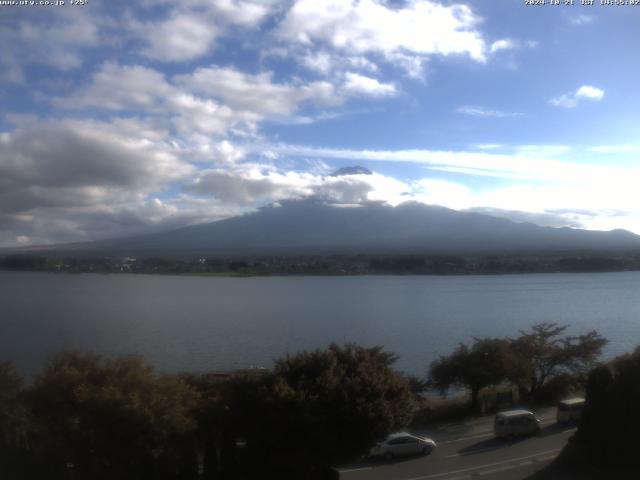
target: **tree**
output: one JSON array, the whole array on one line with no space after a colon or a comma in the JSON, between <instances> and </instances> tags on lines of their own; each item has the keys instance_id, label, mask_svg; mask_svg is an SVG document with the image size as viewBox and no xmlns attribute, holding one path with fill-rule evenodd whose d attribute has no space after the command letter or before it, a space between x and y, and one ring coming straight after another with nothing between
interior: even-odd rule
<instances>
[{"instance_id":1,"label":"tree","mask_svg":"<svg viewBox=\"0 0 640 480\"><path fill-rule=\"evenodd\" d=\"M46 478L66 478L71 469L78 478L107 479L137 479L173 477L181 466L181 446L195 426L190 414L198 399L196 392L176 377L157 374L138 357L127 357L105 360L95 354L68 352L55 356L36 379L29 393L29 406L37 429L32 440L36 463L46 470Z\"/></svg>"},{"instance_id":2,"label":"tree","mask_svg":"<svg viewBox=\"0 0 640 480\"><path fill-rule=\"evenodd\" d=\"M460 343L455 351L449 355L441 356L431 364L429 377L432 384L444 392L453 385L468 388L471 393L471 404L473 408L477 407L480 390L485 387L498 384L509 378L512 374L515 362L511 352L509 343L506 339L490 338L481 339L475 338L471 346Z\"/></svg>"},{"instance_id":3,"label":"tree","mask_svg":"<svg viewBox=\"0 0 640 480\"><path fill-rule=\"evenodd\" d=\"M196 374L192 373L183 373L180 377L188 385L198 391L200 399L193 415L197 424L195 435L195 449L197 453L197 462L202 466L202 474L204 478L244 478L241 474L246 467L237 457L234 434L237 429L230 423L229 408L229 394L232 377L228 375L222 375L211 373Z\"/></svg>"},{"instance_id":4,"label":"tree","mask_svg":"<svg viewBox=\"0 0 640 480\"><path fill-rule=\"evenodd\" d=\"M21 462L24 463L28 446L27 441L27 431L29 427L27 412L22 403L23 381L14 364L10 362L0 362L0 478L15 478Z\"/></svg>"},{"instance_id":5,"label":"tree","mask_svg":"<svg viewBox=\"0 0 640 480\"><path fill-rule=\"evenodd\" d=\"M394 430L406 426L412 419L414 408L413 396L405 379L390 367L396 359L394 355L383 351L381 347L366 348L351 344L340 346L333 344L326 349L291 355L276 361L273 373L260 378L242 379L236 382L231 408L237 425L242 426L244 437L253 455L261 455L261 459L252 458L256 463L269 462L271 468L277 469L281 478L311 478L322 466L350 459L367 452L374 442Z\"/></svg>"},{"instance_id":6,"label":"tree","mask_svg":"<svg viewBox=\"0 0 640 480\"><path fill-rule=\"evenodd\" d=\"M593 463L608 467L631 468L634 475L615 475L619 472L610 472L611 478L638 478L637 443L638 430L640 426L640 411L637 407L640 403L640 346L633 353L619 356L607 364L598 366L590 372L587 384L585 406L576 437L571 448L574 454L574 460L581 465Z\"/></svg>"},{"instance_id":7,"label":"tree","mask_svg":"<svg viewBox=\"0 0 640 480\"><path fill-rule=\"evenodd\" d=\"M540 323L533 326L530 331L521 331L520 336L510 341L514 353L526 367L528 378L523 379L520 383L530 396L534 396L541 387L549 380L562 373L569 373L573 374L584 373L593 367L603 348L608 341L594 330L580 336L561 336L569 326L555 323Z\"/></svg>"}]
</instances>

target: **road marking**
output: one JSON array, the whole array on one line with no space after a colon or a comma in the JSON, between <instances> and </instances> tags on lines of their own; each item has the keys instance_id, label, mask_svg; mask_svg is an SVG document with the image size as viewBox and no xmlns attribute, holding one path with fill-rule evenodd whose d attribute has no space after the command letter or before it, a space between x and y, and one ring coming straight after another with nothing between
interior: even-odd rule
<instances>
[{"instance_id":1,"label":"road marking","mask_svg":"<svg viewBox=\"0 0 640 480\"><path fill-rule=\"evenodd\" d=\"M353 472L360 471L372 470L373 467L369 466L370 467L362 467L358 468L344 469L340 470L336 469L338 472L339 473L349 473Z\"/></svg>"},{"instance_id":2,"label":"road marking","mask_svg":"<svg viewBox=\"0 0 640 480\"><path fill-rule=\"evenodd\" d=\"M493 474L505 471L510 470L516 467L515 465L508 465L500 467L490 470L482 471L477 474L481 476Z\"/></svg>"},{"instance_id":3,"label":"road marking","mask_svg":"<svg viewBox=\"0 0 640 480\"><path fill-rule=\"evenodd\" d=\"M563 448L557 448L555 449L549 450L525 456L492 463L453 471L445 472L423 476L409 478L408 480L424 480L462 473L487 468L493 467L507 463L513 462L517 462L540 456L541 455L546 455L560 451Z\"/></svg>"},{"instance_id":4,"label":"road marking","mask_svg":"<svg viewBox=\"0 0 640 480\"><path fill-rule=\"evenodd\" d=\"M537 462L543 462L548 461L554 459L557 455L553 454L555 455L550 455L545 457L537 458L536 459Z\"/></svg>"},{"instance_id":5,"label":"road marking","mask_svg":"<svg viewBox=\"0 0 640 480\"><path fill-rule=\"evenodd\" d=\"M481 476L493 474L518 468L519 467L531 466L535 463L540 463L554 459L558 455L553 454L544 457L540 457L533 460L529 460L518 464L508 465L489 470L478 472L478 476Z\"/></svg>"}]
</instances>

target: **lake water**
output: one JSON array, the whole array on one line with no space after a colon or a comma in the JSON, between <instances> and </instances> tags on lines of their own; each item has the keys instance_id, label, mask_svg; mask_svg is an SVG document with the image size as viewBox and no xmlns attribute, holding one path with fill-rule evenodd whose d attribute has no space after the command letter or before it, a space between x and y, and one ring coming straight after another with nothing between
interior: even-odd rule
<instances>
[{"instance_id":1,"label":"lake water","mask_svg":"<svg viewBox=\"0 0 640 480\"><path fill-rule=\"evenodd\" d=\"M226 278L185 276L112 275L0 272L0 359L13 359L25 375L40 371L48 355L62 349L85 349L108 355L133 353L142 355L162 371L217 371L254 366L271 367L274 358L296 351L326 346L329 342L356 342L365 346L382 345L399 356L396 368L421 376L435 357L449 352L460 342L468 342L475 336L512 336L540 321L568 323L572 334L597 329L611 341L604 352L607 358L640 345L640 272L581 274L549 274L489 276L403 276Z\"/></svg>"}]
</instances>

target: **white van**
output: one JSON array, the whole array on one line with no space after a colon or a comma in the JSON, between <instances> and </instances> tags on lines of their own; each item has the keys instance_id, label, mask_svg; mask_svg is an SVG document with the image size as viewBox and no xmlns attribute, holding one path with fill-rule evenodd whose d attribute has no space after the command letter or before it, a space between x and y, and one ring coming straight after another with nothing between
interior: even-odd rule
<instances>
[{"instance_id":1,"label":"white van","mask_svg":"<svg viewBox=\"0 0 640 480\"><path fill-rule=\"evenodd\" d=\"M557 423L576 423L580 420L585 403L585 399L580 397L561 400L557 406Z\"/></svg>"},{"instance_id":2,"label":"white van","mask_svg":"<svg viewBox=\"0 0 640 480\"><path fill-rule=\"evenodd\" d=\"M532 412L525 410L511 410L509 411L500 412L495 416L494 425L494 432L496 437L501 438L535 434L539 432L541 428L539 421Z\"/></svg>"}]
</instances>

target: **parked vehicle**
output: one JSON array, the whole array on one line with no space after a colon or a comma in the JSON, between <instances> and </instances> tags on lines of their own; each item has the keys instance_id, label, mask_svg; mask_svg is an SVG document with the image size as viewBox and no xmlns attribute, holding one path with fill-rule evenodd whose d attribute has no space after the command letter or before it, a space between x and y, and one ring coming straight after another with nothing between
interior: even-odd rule
<instances>
[{"instance_id":1,"label":"parked vehicle","mask_svg":"<svg viewBox=\"0 0 640 480\"><path fill-rule=\"evenodd\" d=\"M580 397L576 397L574 398L566 399L559 402L557 406L557 423L576 423L580 420L585 403L585 399Z\"/></svg>"},{"instance_id":2,"label":"parked vehicle","mask_svg":"<svg viewBox=\"0 0 640 480\"><path fill-rule=\"evenodd\" d=\"M436 442L429 438L404 432L400 432L389 435L383 442L378 443L370 450L369 457L381 457L386 459L390 459L397 457L421 454L427 455L433 451L436 447Z\"/></svg>"},{"instance_id":3,"label":"parked vehicle","mask_svg":"<svg viewBox=\"0 0 640 480\"><path fill-rule=\"evenodd\" d=\"M508 411L500 412L495 416L494 423L494 430L495 436L499 438L521 436L535 434L539 432L541 428L540 422L532 412L525 410L512 410Z\"/></svg>"}]
</instances>

